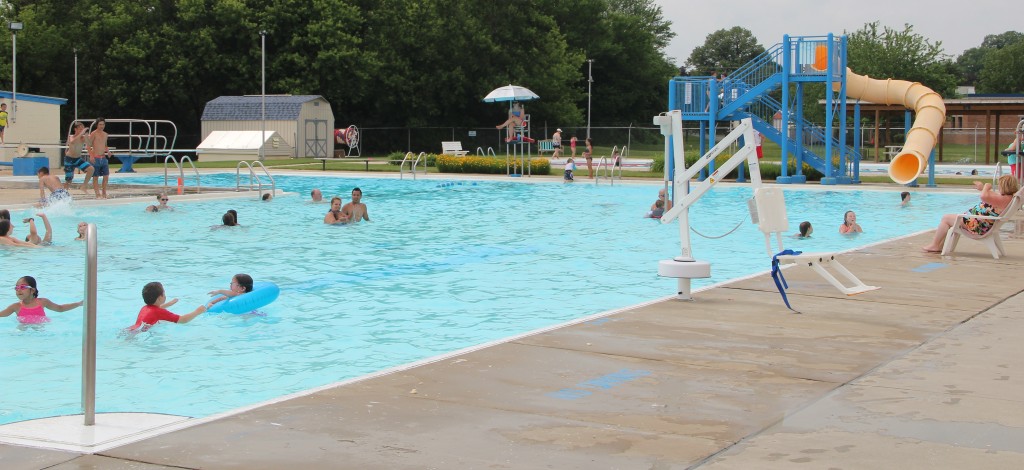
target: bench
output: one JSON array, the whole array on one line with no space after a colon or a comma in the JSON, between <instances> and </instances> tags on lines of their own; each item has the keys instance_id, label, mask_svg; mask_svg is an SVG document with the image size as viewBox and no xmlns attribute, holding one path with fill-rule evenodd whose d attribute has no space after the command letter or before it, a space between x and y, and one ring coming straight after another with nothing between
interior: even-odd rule
<instances>
[{"instance_id":1,"label":"bench","mask_svg":"<svg viewBox=\"0 0 1024 470\"><path fill-rule=\"evenodd\" d=\"M538 152L541 154L548 152L554 152L553 142L550 140L540 140L538 143Z\"/></svg>"},{"instance_id":2,"label":"bench","mask_svg":"<svg viewBox=\"0 0 1024 470\"><path fill-rule=\"evenodd\" d=\"M461 156L465 156L469 153L467 150L463 150L462 146L461 141L442 141L442 154L448 155Z\"/></svg>"},{"instance_id":3,"label":"bench","mask_svg":"<svg viewBox=\"0 0 1024 470\"><path fill-rule=\"evenodd\" d=\"M325 157L315 157L313 161L321 161L322 165L322 171L326 171L326 164L328 161L341 162L364 162L366 166L366 171L369 172L369 163L372 161L368 159L360 160L344 159Z\"/></svg>"}]
</instances>

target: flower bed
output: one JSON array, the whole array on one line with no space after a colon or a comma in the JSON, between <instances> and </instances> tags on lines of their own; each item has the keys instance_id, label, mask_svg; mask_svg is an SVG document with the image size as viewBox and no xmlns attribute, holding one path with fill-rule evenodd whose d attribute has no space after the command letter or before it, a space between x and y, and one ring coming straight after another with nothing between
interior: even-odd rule
<instances>
[{"instance_id":1,"label":"flower bed","mask_svg":"<svg viewBox=\"0 0 1024 470\"><path fill-rule=\"evenodd\" d=\"M469 155L461 157L441 154L437 156L436 163L438 171L444 173L466 173L489 174L506 174L508 170L508 164L505 158L498 158L486 156L477 156ZM530 174L550 175L550 161L545 158L535 158L530 161Z\"/></svg>"}]
</instances>

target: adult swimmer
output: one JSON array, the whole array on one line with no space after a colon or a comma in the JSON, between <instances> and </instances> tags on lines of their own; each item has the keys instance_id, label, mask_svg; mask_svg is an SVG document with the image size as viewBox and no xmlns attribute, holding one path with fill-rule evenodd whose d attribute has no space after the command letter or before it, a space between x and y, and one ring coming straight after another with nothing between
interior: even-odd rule
<instances>
[{"instance_id":1,"label":"adult swimmer","mask_svg":"<svg viewBox=\"0 0 1024 470\"><path fill-rule=\"evenodd\" d=\"M340 197L333 197L331 200L331 208L325 215L324 220L324 224L337 225L347 224L349 221L349 217L341 210L342 206L342 201Z\"/></svg>"},{"instance_id":2,"label":"adult swimmer","mask_svg":"<svg viewBox=\"0 0 1024 470\"><path fill-rule=\"evenodd\" d=\"M20 240L12 236L14 227L10 220L6 219L0 219L0 241L0 245L5 246L30 247L31 248L39 248L41 247L32 243Z\"/></svg>"},{"instance_id":3,"label":"adult swimmer","mask_svg":"<svg viewBox=\"0 0 1024 470\"><path fill-rule=\"evenodd\" d=\"M351 195L352 199L350 203L345 204L342 208L342 211L347 217L350 223L356 223L362 220L370 221L368 214L367 206L363 203L361 203L362 192L360 188L357 187L352 190Z\"/></svg>"},{"instance_id":4,"label":"adult swimmer","mask_svg":"<svg viewBox=\"0 0 1024 470\"><path fill-rule=\"evenodd\" d=\"M158 204L152 205L147 206L145 210L148 212L173 211L173 207L168 205L169 198L166 193L159 193L156 197Z\"/></svg>"}]
</instances>

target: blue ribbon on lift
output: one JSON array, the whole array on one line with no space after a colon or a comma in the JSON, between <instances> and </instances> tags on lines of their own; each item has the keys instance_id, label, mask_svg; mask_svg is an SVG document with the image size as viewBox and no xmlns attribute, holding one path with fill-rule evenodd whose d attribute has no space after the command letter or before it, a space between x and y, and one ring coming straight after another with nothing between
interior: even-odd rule
<instances>
[{"instance_id":1,"label":"blue ribbon on lift","mask_svg":"<svg viewBox=\"0 0 1024 470\"><path fill-rule=\"evenodd\" d=\"M790 249L786 249L774 255L772 259L772 266L771 275L787 308L796 312L790 305L785 290L788 289L788 284L785 279L780 268L780 262L778 259L779 256L790 255L798 255L802 253L801 251L795 251Z\"/></svg>"}]
</instances>

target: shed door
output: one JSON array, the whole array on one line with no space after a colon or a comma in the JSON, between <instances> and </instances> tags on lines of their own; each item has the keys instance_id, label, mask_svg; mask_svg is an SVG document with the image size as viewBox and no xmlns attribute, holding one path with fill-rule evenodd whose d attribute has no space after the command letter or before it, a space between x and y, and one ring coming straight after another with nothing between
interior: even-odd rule
<instances>
[{"instance_id":1,"label":"shed door","mask_svg":"<svg viewBox=\"0 0 1024 470\"><path fill-rule=\"evenodd\" d=\"M328 133L328 124L326 120L314 120L310 119L305 121L305 152L303 156L317 158L327 158Z\"/></svg>"}]
</instances>

